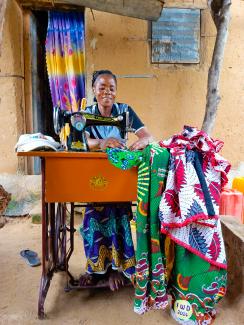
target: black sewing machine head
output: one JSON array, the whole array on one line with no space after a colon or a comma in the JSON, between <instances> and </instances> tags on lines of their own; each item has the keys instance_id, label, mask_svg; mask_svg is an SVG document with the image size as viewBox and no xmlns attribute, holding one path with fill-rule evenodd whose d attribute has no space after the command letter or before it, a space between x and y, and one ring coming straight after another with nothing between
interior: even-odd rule
<instances>
[{"instance_id":1,"label":"black sewing machine head","mask_svg":"<svg viewBox=\"0 0 244 325\"><path fill-rule=\"evenodd\" d=\"M130 128L129 124L129 112L126 112L120 115L112 117L105 117L98 115L86 113L85 111L74 112L66 111L61 110L59 107L55 107L53 111L53 120L55 133L59 135L61 144L69 151L89 151L86 137L85 128L89 126L100 125L107 125L119 127L121 138L126 140L128 136L128 132L133 132L134 130Z\"/></svg>"}]
</instances>

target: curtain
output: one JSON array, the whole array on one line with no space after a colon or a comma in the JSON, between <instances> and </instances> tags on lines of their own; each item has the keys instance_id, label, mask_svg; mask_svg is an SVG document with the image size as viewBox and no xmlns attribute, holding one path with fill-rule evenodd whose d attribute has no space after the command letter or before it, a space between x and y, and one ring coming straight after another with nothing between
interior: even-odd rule
<instances>
[{"instance_id":1,"label":"curtain","mask_svg":"<svg viewBox=\"0 0 244 325\"><path fill-rule=\"evenodd\" d=\"M46 57L48 74L53 106L58 106L63 110L68 110L73 112L78 111L83 97L85 97L85 65L84 40L85 36L84 25L84 14L80 12L62 12L50 11L48 14L48 25L46 41Z\"/></svg>"}]
</instances>

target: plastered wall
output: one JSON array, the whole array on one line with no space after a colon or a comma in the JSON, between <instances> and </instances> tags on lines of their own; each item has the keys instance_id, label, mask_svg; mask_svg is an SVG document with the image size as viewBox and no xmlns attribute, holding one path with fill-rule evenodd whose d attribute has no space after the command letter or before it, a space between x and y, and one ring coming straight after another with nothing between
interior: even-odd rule
<instances>
[{"instance_id":1,"label":"plastered wall","mask_svg":"<svg viewBox=\"0 0 244 325\"><path fill-rule=\"evenodd\" d=\"M24 162L23 158L17 159L16 155L14 151L14 147L18 139L20 133L24 133L24 84L22 42L23 37L22 28L22 12L14 1L10 0L7 5L3 35L2 50L0 56L0 140L0 173L14 173L24 170Z\"/></svg>"},{"instance_id":2,"label":"plastered wall","mask_svg":"<svg viewBox=\"0 0 244 325\"><path fill-rule=\"evenodd\" d=\"M163 65L151 64L150 53L150 35L148 25L146 21L103 13L87 10L86 18L87 24L87 38L86 47L87 71L90 75L93 70L104 69L110 69L120 76L118 83L118 101L129 103L141 117L157 140L164 139L182 130L183 125L189 125L201 127L205 111L208 69L211 61L216 32L213 22L208 10L202 11L201 28L201 65ZM243 59L244 51L244 1L234 0L231 8L232 18L220 84L220 92L222 99L219 106L215 129L212 136L224 140L225 144L222 154L236 166L240 160L244 160L244 144L243 140L244 118L244 63ZM92 98L89 88L87 97ZM90 86L90 80L88 76L88 86Z\"/></svg>"},{"instance_id":3,"label":"plastered wall","mask_svg":"<svg viewBox=\"0 0 244 325\"><path fill-rule=\"evenodd\" d=\"M181 131L183 125L190 125L201 127L206 103L207 76L215 40L215 28L208 11L202 11L201 32L201 65L152 65L150 58L150 35L148 25L146 21L93 11L93 15L89 8L86 12L86 52L87 74L87 95L90 103L93 97L91 91L90 82L92 71L100 69L110 69L119 76L118 85L118 101L126 102L132 106L146 124L157 140L164 139ZM23 160L16 158L13 148L20 134L25 132L24 101L24 92L23 33L23 19L21 11L13 0L9 0L4 28L2 52L0 59L0 123L1 127L0 144L0 173L15 173L19 170L24 170ZM244 158L243 126L244 122L244 60L244 1L234 0L232 6L232 18L220 84L220 92L222 99L219 106L215 129L212 136L224 140L225 144L222 154L235 165ZM132 135L130 141L134 141Z\"/></svg>"}]
</instances>

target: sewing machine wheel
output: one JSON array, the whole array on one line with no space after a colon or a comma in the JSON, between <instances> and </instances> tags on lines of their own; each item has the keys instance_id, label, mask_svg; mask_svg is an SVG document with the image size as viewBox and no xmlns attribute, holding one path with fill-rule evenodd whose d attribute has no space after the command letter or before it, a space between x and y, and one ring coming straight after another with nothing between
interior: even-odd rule
<instances>
[{"instance_id":1,"label":"sewing machine wheel","mask_svg":"<svg viewBox=\"0 0 244 325\"><path fill-rule=\"evenodd\" d=\"M57 267L61 270L65 270L66 258L66 205L64 204L58 203L56 211L55 224L55 230L54 247L54 251L56 262L56 267Z\"/></svg>"},{"instance_id":2,"label":"sewing machine wheel","mask_svg":"<svg viewBox=\"0 0 244 325\"><path fill-rule=\"evenodd\" d=\"M61 112L60 108L57 106L53 108L53 122L54 130L57 135L59 135L59 134L61 130L61 126L60 122Z\"/></svg>"}]
</instances>

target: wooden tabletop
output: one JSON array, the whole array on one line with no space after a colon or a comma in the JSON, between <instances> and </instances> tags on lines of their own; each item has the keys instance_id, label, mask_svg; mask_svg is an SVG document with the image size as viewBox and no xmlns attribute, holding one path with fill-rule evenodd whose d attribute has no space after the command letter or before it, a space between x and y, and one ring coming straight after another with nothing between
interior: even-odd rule
<instances>
[{"instance_id":1,"label":"wooden tabletop","mask_svg":"<svg viewBox=\"0 0 244 325\"><path fill-rule=\"evenodd\" d=\"M79 158L79 157L86 158L107 158L107 154L104 152L82 152L62 151L30 151L28 152L17 152L17 156L36 157L52 157Z\"/></svg>"},{"instance_id":2,"label":"wooden tabletop","mask_svg":"<svg viewBox=\"0 0 244 325\"><path fill-rule=\"evenodd\" d=\"M28 152L18 152L17 156L34 157L38 157L43 158L45 162L44 166L43 175L45 179L43 184L45 188L43 192L45 202L123 202L136 201L137 197L137 168L135 167L128 170L122 170L112 165L109 161L106 152L69 152L65 151L61 152L49 151L32 151Z\"/></svg>"}]
</instances>

